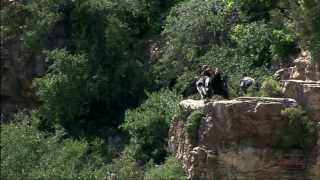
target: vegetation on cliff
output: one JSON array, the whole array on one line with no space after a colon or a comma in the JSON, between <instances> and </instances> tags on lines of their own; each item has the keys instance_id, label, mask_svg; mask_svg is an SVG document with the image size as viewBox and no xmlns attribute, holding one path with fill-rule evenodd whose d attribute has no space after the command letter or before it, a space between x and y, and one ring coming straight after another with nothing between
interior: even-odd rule
<instances>
[{"instance_id":1,"label":"vegetation on cliff","mask_svg":"<svg viewBox=\"0 0 320 180\"><path fill-rule=\"evenodd\" d=\"M230 96L239 96L238 80L241 74L245 72L255 77L259 83L276 68L290 63L290 57L294 56L303 48L310 49L314 61L319 61L320 37L320 7L316 0L208 0L204 1L190 0L41 0L3 0L1 4L1 50L5 51L11 44L19 44L22 53L18 56L22 62L39 57L46 61L48 68L43 76L35 78L33 82L35 92L41 103L37 112L20 114L10 122L1 122L1 179L37 178L43 179L62 178L103 179L115 174L121 179L146 178L158 178L162 174L174 178L184 178L177 164L170 158L166 161L169 154L167 150L168 131L170 120L178 110L178 103L191 86L200 65L207 64L219 67L229 78ZM270 81L264 84L266 96L274 93L278 96L278 85ZM194 128L197 123L190 120L190 128ZM155 166L164 162L159 168Z\"/></svg>"}]
</instances>

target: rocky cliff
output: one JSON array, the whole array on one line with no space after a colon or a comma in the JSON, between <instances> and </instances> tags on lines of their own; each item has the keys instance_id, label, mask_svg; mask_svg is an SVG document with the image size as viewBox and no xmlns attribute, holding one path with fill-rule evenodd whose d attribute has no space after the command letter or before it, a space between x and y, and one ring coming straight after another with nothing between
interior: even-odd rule
<instances>
[{"instance_id":1,"label":"rocky cliff","mask_svg":"<svg viewBox=\"0 0 320 180\"><path fill-rule=\"evenodd\" d=\"M32 53L28 53L27 50L22 48L21 41L14 39L6 39L2 41L1 52L1 120L5 119L6 115L24 108L30 109L36 105L36 99L34 94L32 90L32 79L37 76L42 75L45 71L45 62L43 58L32 55Z\"/></svg>"},{"instance_id":2,"label":"rocky cliff","mask_svg":"<svg viewBox=\"0 0 320 180\"><path fill-rule=\"evenodd\" d=\"M315 121L320 122L320 81L311 81L291 80L286 80L282 81L282 83L284 96L296 99L299 104L302 105L307 112L310 118L311 118Z\"/></svg>"},{"instance_id":3,"label":"rocky cliff","mask_svg":"<svg viewBox=\"0 0 320 180\"><path fill-rule=\"evenodd\" d=\"M271 179L275 180L292 179L310 179L315 175L310 173L313 167L313 172L319 170L314 167L315 152L306 153L302 156L297 152L292 152L297 154L298 158L294 160L302 166L295 171L289 171L286 168L286 163L291 162L283 153L275 148L281 137L281 131L288 127L288 122L281 118L281 111L286 108L298 106L296 100L288 98L241 97L233 100L213 101L215 102L205 103L200 100L185 100L180 103L181 110L184 115L176 116L172 122L169 133L169 148L182 163L190 179L247 180L267 180ZM186 119L187 115L195 111L199 111L203 114L200 119L194 135L191 134Z\"/></svg>"}]
</instances>

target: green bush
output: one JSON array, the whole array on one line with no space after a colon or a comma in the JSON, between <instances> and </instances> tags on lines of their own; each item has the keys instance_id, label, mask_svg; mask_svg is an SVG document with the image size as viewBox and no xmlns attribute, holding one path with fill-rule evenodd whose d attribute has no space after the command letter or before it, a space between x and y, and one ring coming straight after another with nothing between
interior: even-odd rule
<instances>
[{"instance_id":1,"label":"green bush","mask_svg":"<svg viewBox=\"0 0 320 180\"><path fill-rule=\"evenodd\" d=\"M93 81L90 81L90 67L88 59L85 55L74 55L63 49L58 49L47 52L48 61L52 64L48 68L48 73L39 78L34 78L33 85L36 91L36 95L38 96L42 103L40 107L41 120L42 120L41 124L44 129L50 129L57 124L65 128L68 134L78 136L83 135L92 129L97 129L94 127L98 124L101 126L107 122L98 122L93 118L88 119L84 117L90 116L90 105L91 100L96 93L94 88Z\"/></svg>"},{"instance_id":2,"label":"green bush","mask_svg":"<svg viewBox=\"0 0 320 180\"><path fill-rule=\"evenodd\" d=\"M281 112L282 117L288 122L288 127L282 131L281 138L279 145L279 148L285 151L292 149L310 150L310 149L315 142L315 123L310 120L302 109L301 107L289 107L291 108L287 108Z\"/></svg>"},{"instance_id":3,"label":"green bush","mask_svg":"<svg viewBox=\"0 0 320 180\"><path fill-rule=\"evenodd\" d=\"M167 180L171 179L178 180L187 179L187 178L184 171L179 163L174 156L169 156L164 163L164 164L157 166L152 166L151 168L147 169L145 173L144 180Z\"/></svg>"},{"instance_id":4,"label":"green bush","mask_svg":"<svg viewBox=\"0 0 320 180\"><path fill-rule=\"evenodd\" d=\"M270 43L271 28L268 24L263 21L256 21L258 22L253 22L249 24L239 24L234 26L231 33L231 38L235 41L237 45L239 50L239 54L240 54L249 62L249 66L253 68L260 67L264 67L262 66L269 67L271 64L271 58L269 50Z\"/></svg>"},{"instance_id":5,"label":"green bush","mask_svg":"<svg viewBox=\"0 0 320 180\"><path fill-rule=\"evenodd\" d=\"M272 97L283 97L282 89L281 88L279 82L275 80L270 77L264 80L261 86L260 92L261 94L261 96Z\"/></svg>"},{"instance_id":6,"label":"green bush","mask_svg":"<svg viewBox=\"0 0 320 180\"><path fill-rule=\"evenodd\" d=\"M106 173L108 176L108 180L112 180L112 175L114 178L115 176L117 180L123 180L142 179L143 177L143 172L136 162L132 159L127 157L121 157L121 158L113 160L112 163L108 164L106 168Z\"/></svg>"},{"instance_id":7,"label":"green bush","mask_svg":"<svg viewBox=\"0 0 320 180\"><path fill-rule=\"evenodd\" d=\"M188 117L185 124L186 130L189 138L190 138L194 143L196 139L198 134L198 130L201 120L203 116L203 113L201 111L197 110L195 111L193 111Z\"/></svg>"},{"instance_id":8,"label":"green bush","mask_svg":"<svg viewBox=\"0 0 320 180\"><path fill-rule=\"evenodd\" d=\"M1 124L1 179L105 179L105 165L102 156L91 148L89 142L83 140L63 139L60 134L52 135L46 134L38 130L37 127L38 120L34 114L29 115L23 114L18 114L15 119L15 121L7 124Z\"/></svg>"},{"instance_id":9,"label":"green bush","mask_svg":"<svg viewBox=\"0 0 320 180\"><path fill-rule=\"evenodd\" d=\"M146 162L150 159L154 159L156 163L163 161L166 155L167 151L166 149L168 134L170 123L174 115L178 114L179 108L179 104L181 97L176 95L175 93L168 90L162 90L162 91L154 93L148 95L148 99L139 107L136 109L126 111L125 119L125 123L121 126L130 134L130 144L127 149L127 152L131 154L136 160L142 162Z\"/></svg>"},{"instance_id":10,"label":"green bush","mask_svg":"<svg viewBox=\"0 0 320 180\"><path fill-rule=\"evenodd\" d=\"M36 90L36 94L43 103L43 105L41 108L41 112L44 117L48 119L60 121L62 125L66 125L77 124L73 122L75 121L86 112L83 106L86 102L86 97L88 93L88 85L87 81L89 77L88 60L84 55L73 55L66 51L67 50L55 50L48 52L48 59L52 64L49 66L48 73L42 77L34 80L33 84Z\"/></svg>"}]
</instances>

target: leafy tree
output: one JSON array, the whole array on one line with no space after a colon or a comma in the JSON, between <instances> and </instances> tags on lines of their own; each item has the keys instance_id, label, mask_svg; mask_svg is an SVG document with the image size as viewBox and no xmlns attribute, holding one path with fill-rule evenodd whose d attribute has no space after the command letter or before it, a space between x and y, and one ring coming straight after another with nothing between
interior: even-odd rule
<instances>
[{"instance_id":1,"label":"leafy tree","mask_svg":"<svg viewBox=\"0 0 320 180\"><path fill-rule=\"evenodd\" d=\"M167 16L165 25L162 34L165 40L161 59L153 66L153 74L155 77L157 83L161 86L167 86L171 79L174 79L179 76L183 76L184 73L189 72L196 72L198 65L202 63L198 58L202 56L214 46L221 46L228 43L230 39L228 32L236 18L231 8L227 7L225 3L217 0L203 1L200 2L192 0L184 1L172 8L170 14Z\"/></svg>"},{"instance_id":2,"label":"leafy tree","mask_svg":"<svg viewBox=\"0 0 320 180\"><path fill-rule=\"evenodd\" d=\"M40 111L43 117L43 119L47 121L43 124L51 125L57 122L64 126L68 130L74 133L82 130L78 128L85 123L84 117L87 113L90 90L89 78L88 59L83 55L72 55L64 50L55 50L48 53L48 61L52 62L48 69L48 73L42 77L34 80L34 87L36 88L36 92L43 104Z\"/></svg>"},{"instance_id":3,"label":"leafy tree","mask_svg":"<svg viewBox=\"0 0 320 180\"><path fill-rule=\"evenodd\" d=\"M126 22L121 21L124 15L124 11L118 11L118 7L119 3L109 0L82 1L78 0L61 7L63 29L68 31L69 37L68 42L64 44L65 50L62 51L54 50L48 53L48 60L52 62L46 75L36 80L35 85L38 94L43 102L44 115L47 121L53 121L61 123L68 130L71 135L97 135L106 137L108 129L115 128L123 121L124 109L137 105L144 96L144 84L146 80L143 61L133 45L133 39L129 36L132 34ZM54 11L51 7L52 3L50 0L47 5L48 13ZM55 25L56 30L61 26ZM34 16L40 18L39 13Z\"/></svg>"},{"instance_id":4,"label":"leafy tree","mask_svg":"<svg viewBox=\"0 0 320 180\"><path fill-rule=\"evenodd\" d=\"M274 16L279 10L278 2L272 0L263 2L252 0L245 1L229 0L216 0L204 1L200 3L192 0L182 2L173 8L167 18L162 34L165 39L162 55L158 62L152 67L156 82L161 86L167 86L172 79L176 79L178 83L175 88L180 91L186 88L182 84L188 84L195 77L189 77L198 74L199 65L204 64L208 64L219 68L229 75L230 79L237 79L244 72L255 75L259 80L265 75L270 74L272 68L281 63L287 63L288 56L297 53L296 40L295 34L287 28L284 21L278 21ZM253 8L256 11L248 11Z\"/></svg>"},{"instance_id":5,"label":"leafy tree","mask_svg":"<svg viewBox=\"0 0 320 180\"><path fill-rule=\"evenodd\" d=\"M10 123L1 125L1 179L21 179L22 177L26 179L104 179L106 167L101 156L99 151L95 151L90 146L88 142L83 140L66 139L62 138L63 134L59 133L52 135L44 133L37 129L39 119L33 114L29 115L21 113L16 116L15 121Z\"/></svg>"},{"instance_id":6,"label":"leafy tree","mask_svg":"<svg viewBox=\"0 0 320 180\"><path fill-rule=\"evenodd\" d=\"M170 123L173 117L179 110L178 104L181 98L174 93L170 91L166 90L162 90L162 91L154 93L148 95L148 99L139 107L133 110L129 110L126 112L125 123L121 126L130 134L130 143L128 146L127 153L135 158L139 162L144 163L151 159L155 159L155 162L159 162L163 161L167 153L166 147L167 143L168 133Z\"/></svg>"},{"instance_id":7,"label":"leafy tree","mask_svg":"<svg viewBox=\"0 0 320 180\"><path fill-rule=\"evenodd\" d=\"M161 31L163 27L163 22L169 11L171 7L181 1L182 0L164 0L160 1L156 0L124 0L125 7L130 14L131 14L133 18L132 21L135 21L138 30L137 35L141 36L145 36L158 35Z\"/></svg>"},{"instance_id":8,"label":"leafy tree","mask_svg":"<svg viewBox=\"0 0 320 180\"><path fill-rule=\"evenodd\" d=\"M230 0L234 5L239 10L242 21L249 22L259 21L264 20L270 20L270 11L276 7L277 7L278 0Z\"/></svg>"},{"instance_id":9,"label":"leafy tree","mask_svg":"<svg viewBox=\"0 0 320 180\"><path fill-rule=\"evenodd\" d=\"M320 47L320 30L319 32L320 24L319 20L320 16L320 6L318 1L316 0L305 0L301 1L295 0L291 0L293 1L284 1L284 4L289 4L290 10L290 14L292 18L292 23L294 30L298 33L300 41L301 44L303 48L310 50L310 51L315 62L319 63L320 61L320 55L319 51Z\"/></svg>"}]
</instances>

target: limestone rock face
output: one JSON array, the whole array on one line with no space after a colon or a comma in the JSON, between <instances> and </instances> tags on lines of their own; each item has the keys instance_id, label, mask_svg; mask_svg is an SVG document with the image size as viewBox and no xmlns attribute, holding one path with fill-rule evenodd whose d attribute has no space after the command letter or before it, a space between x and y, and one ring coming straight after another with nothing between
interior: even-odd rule
<instances>
[{"instance_id":1,"label":"limestone rock face","mask_svg":"<svg viewBox=\"0 0 320 180\"><path fill-rule=\"evenodd\" d=\"M311 66L311 63L310 56L305 55L304 57L302 54L302 56L294 60L294 62L295 66L290 68L289 69L290 77L288 78L292 79L299 80L304 80L308 79L307 67Z\"/></svg>"},{"instance_id":2,"label":"limestone rock face","mask_svg":"<svg viewBox=\"0 0 320 180\"><path fill-rule=\"evenodd\" d=\"M273 76L277 79L282 80L289 80L287 79L294 80L311 80L315 81L320 80L320 67L319 63L316 63L316 61L312 61L311 58L310 52L306 51L303 51L297 58L293 60L293 62L294 66L285 68L282 68L275 72Z\"/></svg>"},{"instance_id":3,"label":"limestone rock face","mask_svg":"<svg viewBox=\"0 0 320 180\"><path fill-rule=\"evenodd\" d=\"M190 108L184 109L184 107L192 107L202 111L204 115L200 122L196 141L189 140L184 120L176 116L172 122L169 133L169 148L182 163L190 179L247 180L271 180L281 180L290 178L281 165L282 154L272 148L279 142L281 129L287 127L287 122L281 119L281 110L290 107L298 106L294 99L280 98L241 97L233 100L226 100L207 103L202 106L203 102L192 100L185 100L180 103L182 110L190 111ZM293 176L305 179L304 171Z\"/></svg>"},{"instance_id":4,"label":"limestone rock face","mask_svg":"<svg viewBox=\"0 0 320 180\"><path fill-rule=\"evenodd\" d=\"M282 81L283 87L283 92L285 96L291 98L296 99L299 104L306 110L310 118L314 120L315 121L320 122L320 81L310 81L290 80L285 80L287 81Z\"/></svg>"},{"instance_id":5,"label":"limestone rock face","mask_svg":"<svg viewBox=\"0 0 320 180\"><path fill-rule=\"evenodd\" d=\"M188 100L181 101L179 104L180 107L186 111L190 111L204 108L205 104L204 101L195 100L191 99L186 99Z\"/></svg>"}]
</instances>

